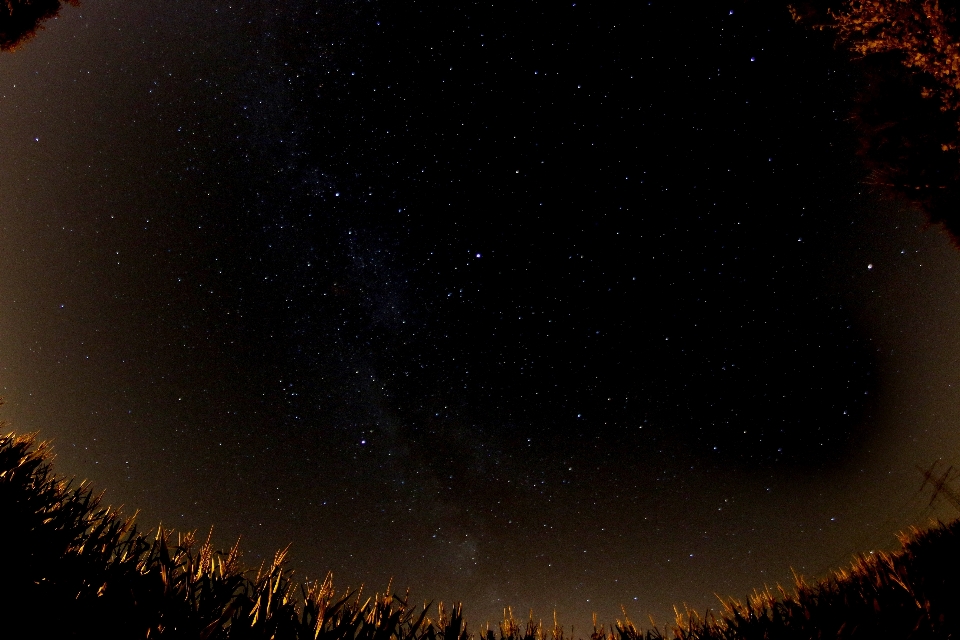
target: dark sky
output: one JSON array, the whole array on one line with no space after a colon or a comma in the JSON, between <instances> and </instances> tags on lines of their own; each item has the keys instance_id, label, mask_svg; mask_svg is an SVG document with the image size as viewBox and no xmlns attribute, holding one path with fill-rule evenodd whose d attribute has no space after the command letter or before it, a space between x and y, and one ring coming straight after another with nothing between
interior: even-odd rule
<instances>
[{"instance_id":1,"label":"dark sky","mask_svg":"<svg viewBox=\"0 0 960 640\"><path fill-rule=\"evenodd\" d=\"M960 256L939 229L925 226L919 213L869 193L847 116L861 79L825 34L800 30L777 3L731 2L696 11L680 3L373 1L89 1L66 10L22 50L0 57L0 393L14 428L53 438L63 473L87 478L149 526L208 529L225 545L240 536L251 565L288 543L300 578L334 572L337 585L410 586L416 600L464 601L468 622L494 621L506 605L586 630L591 615L666 619L672 605L715 606L714 593L737 596L800 573L818 575L861 551L890 546L897 530L930 517L916 468L957 451L960 414Z\"/></svg>"}]
</instances>

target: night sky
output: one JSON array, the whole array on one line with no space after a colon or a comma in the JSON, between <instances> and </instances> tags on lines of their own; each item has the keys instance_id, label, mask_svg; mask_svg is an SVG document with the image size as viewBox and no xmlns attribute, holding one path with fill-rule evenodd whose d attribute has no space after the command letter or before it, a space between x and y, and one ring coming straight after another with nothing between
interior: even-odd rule
<instances>
[{"instance_id":1,"label":"night sky","mask_svg":"<svg viewBox=\"0 0 960 640\"><path fill-rule=\"evenodd\" d=\"M415 600L462 601L473 630L508 606L587 631L590 614L666 622L673 604L704 608L800 573L815 577L860 551L892 546L896 531L948 511L929 510L916 466L960 458L960 253L915 210L870 191L848 114L864 80L828 35L796 27L780 4L732 1L705 9L672 2L338 1L89 0L64 12L17 52L0 55L0 394L12 428L54 440L59 472L88 479L147 527L208 530L226 547L239 536L250 566L288 544L300 580L333 572L338 587L411 588Z\"/></svg>"}]
</instances>

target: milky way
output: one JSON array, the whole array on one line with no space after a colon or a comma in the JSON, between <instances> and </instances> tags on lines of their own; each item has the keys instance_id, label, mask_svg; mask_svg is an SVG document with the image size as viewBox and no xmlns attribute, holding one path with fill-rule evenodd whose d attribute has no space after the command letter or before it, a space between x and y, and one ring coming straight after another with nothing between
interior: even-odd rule
<instances>
[{"instance_id":1,"label":"milky way","mask_svg":"<svg viewBox=\"0 0 960 640\"><path fill-rule=\"evenodd\" d=\"M797 28L784 8L732 3L693 15L666 2L616 8L595 3L413 3L397 8L374 2L170 2L148 8L105 0L66 10L22 50L0 57L0 386L13 427L54 439L60 470L90 479L145 523L214 530L226 544L241 535L251 565L292 541L293 567L308 578L333 570L338 585L409 585L417 599L464 600L468 621L494 620L507 604L586 629L591 614L665 618L674 603L714 606L714 593L742 596L755 587L841 564L854 552L892 544L896 530L928 516L915 468L956 449L959 261L944 235L906 207L881 201L865 187L846 113L861 78L822 34Z\"/></svg>"}]
</instances>

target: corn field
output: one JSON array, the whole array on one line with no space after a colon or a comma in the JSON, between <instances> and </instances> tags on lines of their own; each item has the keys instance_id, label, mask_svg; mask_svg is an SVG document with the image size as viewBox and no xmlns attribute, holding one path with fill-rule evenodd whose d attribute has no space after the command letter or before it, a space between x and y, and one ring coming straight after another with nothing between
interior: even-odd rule
<instances>
[{"instance_id":1,"label":"corn field","mask_svg":"<svg viewBox=\"0 0 960 640\"><path fill-rule=\"evenodd\" d=\"M227 550L215 549L209 535L202 543L191 533L175 535L161 528L144 533L131 518L105 506L88 485L65 480L53 473L49 446L30 435L0 434L0 547L7 550L0 587L3 616L0 620L0 637L23 637L380 640L564 640L564 631L555 618L551 627L531 618L521 624L508 609L497 629L468 630L461 607L419 607L390 591L364 598L361 591L337 593L330 579L297 585L285 563L286 550L278 552L271 563L250 571L241 565L238 544ZM870 638L960 638L960 521L903 534L901 551L860 556L848 568L812 584L798 577L792 589L763 589L744 601L726 600L716 615L682 611L670 629L640 629L625 616L608 627L594 625L590 640Z\"/></svg>"}]
</instances>

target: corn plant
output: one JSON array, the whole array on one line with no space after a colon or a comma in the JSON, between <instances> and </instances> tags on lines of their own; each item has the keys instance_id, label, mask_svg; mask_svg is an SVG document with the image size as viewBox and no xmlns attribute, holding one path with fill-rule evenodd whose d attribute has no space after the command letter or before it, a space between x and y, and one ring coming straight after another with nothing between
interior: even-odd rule
<instances>
[{"instance_id":1,"label":"corn plant","mask_svg":"<svg viewBox=\"0 0 960 640\"><path fill-rule=\"evenodd\" d=\"M148 534L139 530L134 519L106 506L87 484L63 480L52 472L50 446L29 435L0 434L0 548L7 550L0 588L0 638L15 630L31 629L36 637L167 638L262 640L472 640L460 605L412 606L409 593L402 597L387 591L364 599L361 590L336 593L331 577L298 585L286 564L287 549L254 571L243 568L238 543L223 551L214 547L212 529L201 543L194 533L179 533L159 528ZM666 629L639 629L626 615L607 628L595 620L590 640L788 640L812 638L960 638L960 520L901 535L901 550L860 555L848 567L812 583L797 575L792 588L761 589L744 600L724 599L717 615L678 610L674 624ZM556 615L550 628L531 614L524 624L507 608L498 627L480 630L476 640L566 640Z\"/></svg>"}]
</instances>

